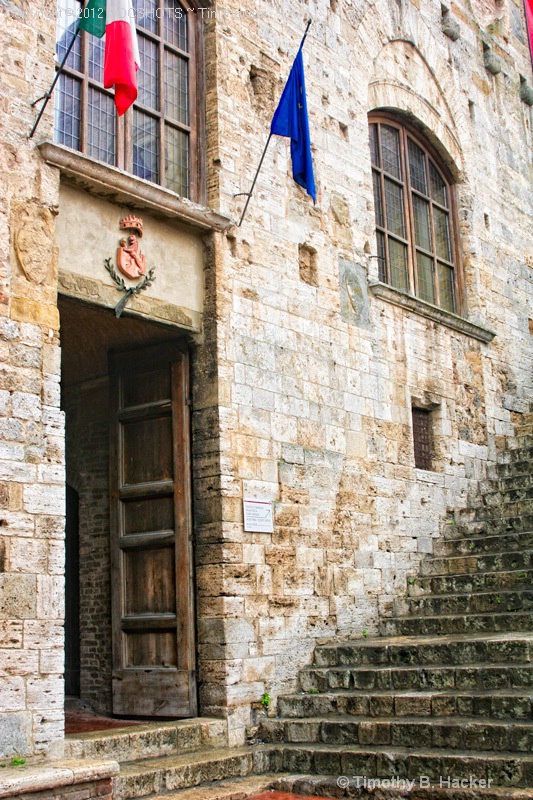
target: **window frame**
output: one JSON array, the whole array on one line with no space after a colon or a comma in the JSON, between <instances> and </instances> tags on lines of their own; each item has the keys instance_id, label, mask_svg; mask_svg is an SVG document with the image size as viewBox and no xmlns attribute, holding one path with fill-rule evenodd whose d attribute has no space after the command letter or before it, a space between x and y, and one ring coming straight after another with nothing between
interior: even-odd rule
<instances>
[{"instance_id":1,"label":"window frame","mask_svg":"<svg viewBox=\"0 0 533 800\"><path fill-rule=\"evenodd\" d=\"M377 109L368 115L369 135L369 148L372 176L372 192L376 213L377 201L373 175L379 175L380 196L379 201L383 217L383 225L378 225L378 218L375 212L375 231L377 244L379 232L384 236L384 260L378 251L377 257L380 265L379 281L398 291L405 292L418 300L429 303L445 312L460 315L464 314L464 287L457 204L456 183L451 172L436 149L421 132L401 115ZM419 196L430 203L430 233L434 237L433 207L446 208L448 223L448 233L451 259L447 260L438 255L434 240L430 252L416 242L413 196ZM432 197L429 188L425 194L412 187L408 158L408 146L409 138L424 152L427 168L432 165L446 187L447 207L440 204ZM382 158L379 166L375 165L370 141L370 128L371 124L383 124L398 129L401 177L397 177L385 171ZM385 201L385 175L401 186L405 231L405 238L387 228ZM407 247L407 291L391 281L389 250L388 246L389 236ZM434 298L433 302L425 299L420 293L416 254L418 250L432 259L433 292ZM437 271L438 261L452 269L453 298L454 302L452 309L440 304L440 288ZM378 132L377 141L381 155L381 138ZM427 175L429 183L430 176L428 170Z\"/></svg>"},{"instance_id":2,"label":"window frame","mask_svg":"<svg viewBox=\"0 0 533 800\"><path fill-rule=\"evenodd\" d=\"M188 52L183 51L176 45L166 42L164 38L164 13L158 17L157 32L151 32L137 23L137 34L155 43L157 48L158 70L157 90L158 94L158 109L148 107L137 99L121 118L115 113L115 158L111 161L101 159L89 153L89 89L93 88L109 98L114 99L114 90L104 88L102 83L89 75L90 33L79 31L81 71L66 64L61 73L80 84L79 117L79 147L76 151L103 164L116 167L132 175L196 203L205 202L205 169L200 155L202 144L205 140L205 124L203 110L204 89L203 74L203 35L202 15L198 13L199 5L195 0L177 0L184 7L187 24ZM165 49L188 61L187 97L188 101L188 125L173 119L164 111ZM136 176L134 172L133 114L135 110L156 120L158 137L157 180ZM188 193L182 194L165 183L165 127L170 124L173 129L186 132L188 139ZM61 142L54 122L54 141ZM85 0L77 0L81 8L85 6ZM158 0L158 6L164 4L164 0Z\"/></svg>"},{"instance_id":3,"label":"window frame","mask_svg":"<svg viewBox=\"0 0 533 800\"><path fill-rule=\"evenodd\" d=\"M413 447L414 460L415 468L430 471L434 471L433 461L434 457L433 415L431 409L419 407L413 405L411 409L411 416Z\"/></svg>"}]
</instances>

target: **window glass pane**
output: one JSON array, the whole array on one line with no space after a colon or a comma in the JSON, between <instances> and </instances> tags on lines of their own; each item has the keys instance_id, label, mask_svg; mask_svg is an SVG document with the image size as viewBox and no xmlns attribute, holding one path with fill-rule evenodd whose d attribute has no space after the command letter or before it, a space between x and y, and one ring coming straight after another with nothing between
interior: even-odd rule
<instances>
[{"instance_id":1,"label":"window glass pane","mask_svg":"<svg viewBox=\"0 0 533 800\"><path fill-rule=\"evenodd\" d=\"M389 250L390 276L390 281L391 285L401 290L408 291L407 251L407 247L403 244L393 239L389 238Z\"/></svg>"},{"instance_id":2,"label":"window glass pane","mask_svg":"<svg viewBox=\"0 0 533 800\"><path fill-rule=\"evenodd\" d=\"M449 221L448 214L435 207L434 208L434 217L435 227L436 247L437 255L446 260L451 261L451 253L449 231Z\"/></svg>"},{"instance_id":3,"label":"window glass pane","mask_svg":"<svg viewBox=\"0 0 533 800\"><path fill-rule=\"evenodd\" d=\"M81 83L67 75L61 73L55 92L55 139L59 143L76 150L80 148L80 107Z\"/></svg>"},{"instance_id":4,"label":"window glass pane","mask_svg":"<svg viewBox=\"0 0 533 800\"><path fill-rule=\"evenodd\" d=\"M89 49L89 70L88 68L89 77L103 84L103 69L105 45L105 36L101 39L91 35L90 34L87 38Z\"/></svg>"},{"instance_id":5,"label":"window glass pane","mask_svg":"<svg viewBox=\"0 0 533 800\"><path fill-rule=\"evenodd\" d=\"M428 250L432 250L430 229L429 212L429 203L416 195L412 195L415 227L415 239L418 246Z\"/></svg>"},{"instance_id":6,"label":"window glass pane","mask_svg":"<svg viewBox=\"0 0 533 800\"><path fill-rule=\"evenodd\" d=\"M383 233L376 231L377 239L378 264L379 274L379 280L383 282L387 281L386 261L385 248L385 237Z\"/></svg>"},{"instance_id":7,"label":"window glass pane","mask_svg":"<svg viewBox=\"0 0 533 800\"><path fill-rule=\"evenodd\" d=\"M165 185L174 191L184 196L188 195L189 170L188 157L188 135L184 132L165 125Z\"/></svg>"},{"instance_id":8,"label":"window glass pane","mask_svg":"<svg viewBox=\"0 0 533 800\"><path fill-rule=\"evenodd\" d=\"M188 51L187 13L179 3L174 0L165 0L164 5L165 9L164 18L164 38L166 42L186 52Z\"/></svg>"},{"instance_id":9,"label":"window glass pane","mask_svg":"<svg viewBox=\"0 0 533 800\"><path fill-rule=\"evenodd\" d=\"M157 33L158 27L157 4L157 0L133 0L133 8L137 25L152 33Z\"/></svg>"},{"instance_id":10,"label":"window glass pane","mask_svg":"<svg viewBox=\"0 0 533 800\"><path fill-rule=\"evenodd\" d=\"M59 65L62 61L75 32L80 8L79 3L74 0L59 0L57 10L56 35L56 44L57 64ZM73 47L66 62L66 66L81 71L81 38L78 34Z\"/></svg>"},{"instance_id":11,"label":"window glass pane","mask_svg":"<svg viewBox=\"0 0 533 800\"><path fill-rule=\"evenodd\" d=\"M158 128L157 121L151 117L137 110L134 110L133 119L133 171L136 176L154 182L158 182L159 176L158 169L159 155Z\"/></svg>"},{"instance_id":12,"label":"window glass pane","mask_svg":"<svg viewBox=\"0 0 533 800\"><path fill-rule=\"evenodd\" d=\"M156 43L143 36L138 36L139 53L141 65L137 74L138 78L138 102L142 103L150 108L159 109L158 98L158 49Z\"/></svg>"},{"instance_id":13,"label":"window glass pane","mask_svg":"<svg viewBox=\"0 0 533 800\"><path fill-rule=\"evenodd\" d=\"M397 184L385 178L385 200L387 228L390 232L405 238L405 223L403 197L403 188Z\"/></svg>"},{"instance_id":14,"label":"window glass pane","mask_svg":"<svg viewBox=\"0 0 533 800\"><path fill-rule=\"evenodd\" d=\"M377 124L374 123L369 125L369 140L371 156L371 161L372 165L379 167L380 166L379 155L378 137L377 128Z\"/></svg>"},{"instance_id":15,"label":"window glass pane","mask_svg":"<svg viewBox=\"0 0 533 800\"><path fill-rule=\"evenodd\" d=\"M424 151L410 139L408 140L409 160L409 170L411 186L418 191L427 195L427 185L426 160Z\"/></svg>"},{"instance_id":16,"label":"window glass pane","mask_svg":"<svg viewBox=\"0 0 533 800\"><path fill-rule=\"evenodd\" d=\"M435 303L434 291L433 268L433 260L429 257L417 251L418 294L419 297L424 300L431 303Z\"/></svg>"},{"instance_id":17,"label":"window glass pane","mask_svg":"<svg viewBox=\"0 0 533 800\"><path fill-rule=\"evenodd\" d=\"M430 172L431 194L433 200L446 207L447 207L447 198L446 185L433 165L430 163Z\"/></svg>"},{"instance_id":18,"label":"window glass pane","mask_svg":"<svg viewBox=\"0 0 533 800\"><path fill-rule=\"evenodd\" d=\"M97 159L113 165L116 163L115 154L116 147L115 140L115 118L116 120L114 101L112 97L92 87L89 87L88 102L88 126L87 130L88 140L88 154Z\"/></svg>"},{"instance_id":19,"label":"window glass pane","mask_svg":"<svg viewBox=\"0 0 533 800\"><path fill-rule=\"evenodd\" d=\"M395 128L383 124L380 126L381 134L381 138L383 165L384 170L395 177L401 178L400 152L399 135L399 131Z\"/></svg>"},{"instance_id":20,"label":"window glass pane","mask_svg":"<svg viewBox=\"0 0 533 800\"><path fill-rule=\"evenodd\" d=\"M440 300L440 306L445 309L452 312L455 310L454 291L454 281L453 270L447 266L439 262L438 265L439 290Z\"/></svg>"},{"instance_id":21,"label":"window glass pane","mask_svg":"<svg viewBox=\"0 0 533 800\"><path fill-rule=\"evenodd\" d=\"M164 76L165 88L165 114L173 119L186 125L188 124L188 63L185 59L166 50L165 55L165 72Z\"/></svg>"},{"instance_id":22,"label":"window glass pane","mask_svg":"<svg viewBox=\"0 0 533 800\"><path fill-rule=\"evenodd\" d=\"M381 194L381 190L380 177L379 173L373 172L373 183L375 207L375 221L377 226L384 227L383 207Z\"/></svg>"}]
</instances>

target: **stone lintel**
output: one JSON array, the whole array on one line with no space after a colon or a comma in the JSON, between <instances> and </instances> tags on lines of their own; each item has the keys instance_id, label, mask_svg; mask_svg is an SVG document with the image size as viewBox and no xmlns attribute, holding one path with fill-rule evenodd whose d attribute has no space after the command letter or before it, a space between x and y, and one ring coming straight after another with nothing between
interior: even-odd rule
<instances>
[{"instance_id":1,"label":"stone lintel","mask_svg":"<svg viewBox=\"0 0 533 800\"><path fill-rule=\"evenodd\" d=\"M431 304L427 302L381 282L371 282L369 287L374 296L448 327L485 343L490 343L497 333L491 330Z\"/></svg>"},{"instance_id":2,"label":"stone lintel","mask_svg":"<svg viewBox=\"0 0 533 800\"><path fill-rule=\"evenodd\" d=\"M89 157L64 146L45 141L39 144L40 153L46 162L59 168L61 174L66 180L83 189L100 197L104 197L118 204L133 208L152 211L158 217L176 219L198 230L205 231L224 231L234 224L232 220L219 212L197 204L176 194L170 190L154 184L106 164L101 163Z\"/></svg>"},{"instance_id":3,"label":"stone lintel","mask_svg":"<svg viewBox=\"0 0 533 800\"><path fill-rule=\"evenodd\" d=\"M155 298L139 296L131 298L124 310L123 316L136 316L140 318L175 326L195 334L202 330L202 319L200 313L191 309L182 308ZM84 301L110 309L114 308L123 295L114 288L98 280L61 270L59 274L58 290L61 295Z\"/></svg>"},{"instance_id":4,"label":"stone lintel","mask_svg":"<svg viewBox=\"0 0 533 800\"><path fill-rule=\"evenodd\" d=\"M120 770L119 765L115 760L93 761L84 759L77 761L45 762L38 764L2 770L2 784L0 788L0 798L5 798L50 790L55 788L104 780L117 775Z\"/></svg>"}]
</instances>

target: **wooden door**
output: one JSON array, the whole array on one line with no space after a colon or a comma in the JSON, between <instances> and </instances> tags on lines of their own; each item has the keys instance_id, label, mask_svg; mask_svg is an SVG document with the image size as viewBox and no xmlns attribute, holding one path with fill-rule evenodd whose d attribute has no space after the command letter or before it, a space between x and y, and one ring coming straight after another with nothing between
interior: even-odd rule
<instances>
[{"instance_id":1,"label":"wooden door","mask_svg":"<svg viewBox=\"0 0 533 800\"><path fill-rule=\"evenodd\" d=\"M113 675L113 712L118 715L157 717L195 716L196 710L193 597L192 584L188 358L186 350L178 344L166 345L113 355L110 359L112 418L110 480L112 575Z\"/></svg>"}]
</instances>

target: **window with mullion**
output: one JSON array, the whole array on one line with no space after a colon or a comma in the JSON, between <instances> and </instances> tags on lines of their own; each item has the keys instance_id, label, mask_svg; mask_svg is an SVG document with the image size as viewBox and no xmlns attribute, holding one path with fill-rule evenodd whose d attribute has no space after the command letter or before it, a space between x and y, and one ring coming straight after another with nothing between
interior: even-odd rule
<instances>
[{"instance_id":1,"label":"window with mullion","mask_svg":"<svg viewBox=\"0 0 533 800\"><path fill-rule=\"evenodd\" d=\"M450 199L451 187L428 149L402 125L390 118L370 120L370 141L379 271L380 280L450 311L456 310L456 276L454 251L452 210Z\"/></svg>"},{"instance_id":2,"label":"window with mullion","mask_svg":"<svg viewBox=\"0 0 533 800\"><path fill-rule=\"evenodd\" d=\"M194 170L196 165L195 149L196 95L194 60L195 54L194 17L176 0L134 0L141 67L138 72L138 99L121 120L116 117L112 91L103 89L104 41L84 32L80 33L61 76L56 94L55 131L56 141L106 163L126 169L138 177L165 186L181 195L197 199ZM59 0L57 43L58 60L62 59L75 28L76 15L81 5L75 0Z\"/></svg>"}]
</instances>

